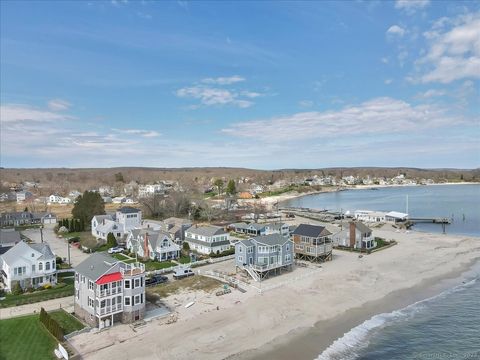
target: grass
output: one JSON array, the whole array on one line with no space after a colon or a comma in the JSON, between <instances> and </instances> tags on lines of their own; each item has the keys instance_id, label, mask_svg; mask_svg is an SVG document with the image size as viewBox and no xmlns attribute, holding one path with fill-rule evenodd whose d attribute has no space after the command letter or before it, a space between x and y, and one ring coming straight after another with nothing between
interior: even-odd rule
<instances>
[{"instance_id":1,"label":"grass","mask_svg":"<svg viewBox=\"0 0 480 360\"><path fill-rule=\"evenodd\" d=\"M150 271L162 269L171 267L176 266L176 264L168 261L165 261L161 262L149 260L150 261L143 261L141 262L145 264L145 269L146 271Z\"/></svg>"},{"instance_id":2,"label":"grass","mask_svg":"<svg viewBox=\"0 0 480 360\"><path fill-rule=\"evenodd\" d=\"M4 320L0 320L0 337L1 341L0 352L0 359L12 359L33 360L54 359L53 351L58 343L43 326L40 322L38 315L27 315L29 316L18 317Z\"/></svg>"},{"instance_id":3,"label":"grass","mask_svg":"<svg viewBox=\"0 0 480 360\"><path fill-rule=\"evenodd\" d=\"M178 262L182 264L186 264L191 262L190 256L181 256L181 257L177 259Z\"/></svg>"},{"instance_id":4,"label":"grass","mask_svg":"<svg viewBox=\"0 0 480 360\"><path fill-rule=\"evenodd\" d=\"M62 309L53 311L49 312L49 314L53 319L57 321L59 325L63 328L65 335L69 334L75 331L83 329L85 326L78 320L73 316Z\"/></svg>"},{"instance_id":5,"label":"grass","mask_svg":"<svg viewBox=\"0 0 480 360\"><path fill-rule=\"evenodd\" d=\"M147 289L147 293L151 293L160 295L160 297L166 297L173 294L183 290L202 290L207 292L211 292L217 289L223 285L223 283L215 279L210 278L199 275L195 275L186 278L151 287Z\"/></svg>"},{"instance_id":6,"label":"grass","mask_svg":"<svg viewBox=\"0 0 480 360\"><path fill-rule=\"evenodd\" d=\"M4 308L9 307L35 303L47 300L64 297L73 296L74 292L74 282L73 278L65 278L59 277L59 282L61 278L62 280L56 286L46 290L41 290L30 293L20 294L21 295L6 294L6 298L0 302L0 308Z\"/></svg>"},{"instance_id":7,"label":"grass","mask_svg":"<svg viewBox=\"0 0 480 360\"><path fill-rule=\"evenodd\" d=\"M112 256L118 260L122 261L128 264L130 263L134 263L135 261L135 259L130 258L120 253L112 254Z\"/></svg>"}]
</instances>

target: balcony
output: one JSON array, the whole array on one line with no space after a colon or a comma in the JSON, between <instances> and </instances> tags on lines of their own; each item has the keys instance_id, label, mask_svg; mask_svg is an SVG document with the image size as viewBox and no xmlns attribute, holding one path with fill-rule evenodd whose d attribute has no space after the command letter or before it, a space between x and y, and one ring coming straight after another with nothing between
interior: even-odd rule
<instances>
[{"instance_id":1,"label":"balcony","mask_svg":"<svg viewBox=\"0 0 480 360\"><path fill-rule=\"evenodd\" d=\"M121 302L117 304L112 306L108 306L101 308L97 308L96 315L97 315L101 316L106 315L120 311L124 310L123 309Z\"/></svg>"},{"instance_id":2,"label":"balcony","mask_svg":"<svg viewBox=\"0 0 480 360\"><path fill-rule=\"evenodd\" d=\"M142 274L145 270L145 266L144 264L139 262L129 264L125 264L125 266L120 268L120 271L122 275L132 276Z\"/></svg>"},{"instance_id":3,"label":"balcony","mask_svg":"<svg viewBox=\"0 0 480 360\"><path fill-rule=\"evenodd\" d=\"M100 298L114 295L122 293L122 288L120 287L115 287L102 290L101 290L97 288L96 295L96 296Z\"/></svg>"}]
</instances>

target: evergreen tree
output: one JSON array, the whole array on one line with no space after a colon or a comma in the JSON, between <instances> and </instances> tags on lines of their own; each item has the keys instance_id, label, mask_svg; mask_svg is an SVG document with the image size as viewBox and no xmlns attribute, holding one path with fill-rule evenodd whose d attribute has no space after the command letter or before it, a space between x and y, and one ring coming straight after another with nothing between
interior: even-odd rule
<instances>
[{"instance_id":1,"label":"evergreen tree","mask_svg":"<svg viewBox=\"0 0 480 360\"><path fill-rule=\"evenodd\" d=\"M234 195L236 193L236 189L235 182L232 178L227 184L226 191L227 194L230 195Z\"/></svg>"},{"instance_id":2,"label":"evergreen tree","mask_svg":"<svg viewBox=\"0 0 480 360\"><path fill-rule=\"evenodd\" d=\"M115 237L113 233L110 232L107 236L107 244L109 248L118 246L117 245L117 242Z\"/></svg>"},{"instance_id":3,"label":"evergreen tree","mask_svg":"<svg viewBox=\"0 0 480 360\"><path fill-rule=\"evenodd\" d=\"M77 219L83 220L84 224L90 224L90 223L94 215L101 215L105 214L105 208L103 200L100 194L96 192L85 191L83 195L81 195L76 199L72 213L73 217Z\"/></svg>"}]
</instances>

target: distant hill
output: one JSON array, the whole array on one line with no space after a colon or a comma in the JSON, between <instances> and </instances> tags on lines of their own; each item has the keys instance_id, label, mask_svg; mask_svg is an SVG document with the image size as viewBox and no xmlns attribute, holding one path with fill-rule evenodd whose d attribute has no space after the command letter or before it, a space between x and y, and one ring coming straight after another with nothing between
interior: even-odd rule
<instances>
[{"instance_id":1,"label":"distant hill","mask_svg":"<svg viewBox=\"0 0 480 360\"><path fill-rule=\"evenodd\" d=\"M192 188L203 186L209 183L213 178L235 179L248 178L252 182L263 184L271 183L280 179L291 180L297 180L316 175L321 176L332 176L339 177L351 175L365 177L385 177L390 178L403 173L409 179L432 179L437 182L446 181L480 181L480 168L474 169L426 169L402 167L387 168L379 167L357 167L351 168L343 167L316 169L293 169L263 170L223 167L189 168L158 168L136 167L118 167L114 168L83 168L79 169L61 168L48 168L26 169L4 168L0 170L0 178L3 183L21 183L27 181L40 183L46 194L52 189L67 190L76 189L81 191L94 188L103 185L118 185L118 178L123 179L123 183L134 181L144 184L161 180L172 181L177 181L182 185Z\"/></svg>"}]
</instances>

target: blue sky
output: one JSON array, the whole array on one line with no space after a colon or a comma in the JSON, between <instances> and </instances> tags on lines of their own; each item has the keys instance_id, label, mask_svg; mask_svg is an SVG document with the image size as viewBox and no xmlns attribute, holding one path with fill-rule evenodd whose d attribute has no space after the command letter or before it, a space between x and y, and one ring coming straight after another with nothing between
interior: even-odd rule
<instances>
[{"instance_id":1,"label":"blue sky","mask_svg":"<svg viewBox=\"0 0 480 360\"><path fill-rule=\"evenodd\" d=\"M269 2L116 1L1 1L0 39L1 167L95 167L128 166L177 167L192 166L233 166L263 169L345 166L392 166L473 168L480 166L480 2L411 0L407 1Z\"/></svg>"}]
</instances>

